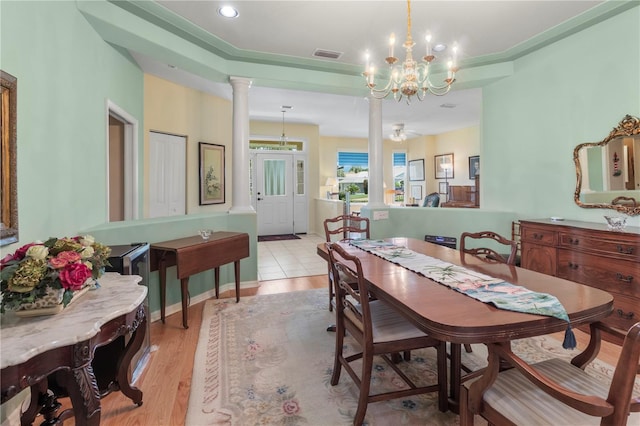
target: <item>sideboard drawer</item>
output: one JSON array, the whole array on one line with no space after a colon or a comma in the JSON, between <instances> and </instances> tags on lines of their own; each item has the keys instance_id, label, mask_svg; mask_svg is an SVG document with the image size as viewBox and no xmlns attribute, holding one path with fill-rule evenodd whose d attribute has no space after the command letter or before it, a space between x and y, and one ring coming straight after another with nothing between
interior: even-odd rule
<instances>
[{"instance_id":1,"label":"sideboard drawer","mask_svg":"<svg viewBox=\"0 0 640 426\"><path fill-rule=\"evenodd\" d=\"M623 295L613 294L614 298L614 304L613 311L610 316L606 318L604 322L616 328L626 331L637 322L640 321L640 305L636 299Z\"/></svg>"},{"instance_id":2,"label":"sideboard drawer","mask_svg":"<svg viewBox=\"0 0 640 426\"><path fill-rule=\"evenodd\" d=\"M557 245L557 232L549 230L541 229L527 226L521 228L521 238L523 241L527 241L539 244L552 245Z\"/></svg>"},{"instance_id":3,"label":"sideboard drawer","mask_svg":"<svg viewBox=\"0 0 640 426\"><path fill-rule=\"evenodd\" d=\"M633 261L640 262L640 248L637 244L637 241L629 241L622 238L617 238L615 233L606 234L607 238L603 238L599 235L587 235L579 233L569 233L561 232L559 235L559 243L560 247L576 250L587 251L597 253L606 256L610 256L617 259L625 259Z\"/></svg>"},{"instance_id":4,"label":"sideboard drawer","mask_svg":"<svg viewBox=\"0 0 640 426\"><path fill-rule=\"evenodd\" d=\"M640 298L640 264L632 261L605 259L600 256L563 249L558 249L558 276L562 278L596 287L606 291L628 295L633 297Z\"/></svg>"}]
</instances>

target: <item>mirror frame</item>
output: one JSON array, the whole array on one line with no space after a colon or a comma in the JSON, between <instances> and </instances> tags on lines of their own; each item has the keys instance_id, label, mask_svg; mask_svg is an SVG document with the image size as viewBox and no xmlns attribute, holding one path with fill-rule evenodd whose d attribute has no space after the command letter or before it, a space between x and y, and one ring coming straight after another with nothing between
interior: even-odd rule
<instances>
[{"instance_id":1,"label":"mirror frame","mask_svg":"<svg viewBox=\"0 0 640 426\"><path fill-rule=\"evenodd\" d=\"M1 217L0 238L0 246L4 246L18 241L17 175L17 78L5 72L0 69L0 83L2 88L0 100L2 105L0 123L1 143L0 147L2 155L0 173L1 177L0 188L2 192L0 207Z\"/></svg>"},{"instance_id":2,"label":"mirror frame","mask_svg":"<svg viewBox=\"0 0 640 426\"><path fill-rule=\"evenodd\" d=\"M582 179L582 173L579 158L579 152L581 148L603 146L613 139L619 137L628 137L640 135L640 120L636 117L627 114L620 123L609 134L603 141L595 143L584 143L576 146L573 153L573 157L576 169L577 182L574 196L574 200L577 205L583 208L597 208L612 209L631 216L640 215L640 206L633 207L629 206L600 203L584 203L580 200L580 196Z\"/></svg>"}]
</instances>

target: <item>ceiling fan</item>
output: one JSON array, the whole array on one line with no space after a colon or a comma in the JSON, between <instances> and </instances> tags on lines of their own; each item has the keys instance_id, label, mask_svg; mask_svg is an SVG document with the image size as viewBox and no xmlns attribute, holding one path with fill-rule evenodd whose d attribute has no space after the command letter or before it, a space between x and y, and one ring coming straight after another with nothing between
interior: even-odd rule
<instances>
[{"instance_id":1,"label":"ceiling fan","mask_svg":"<svg viewBox=\"0 0 640 426\"><path fill-rule=\"evenodd\" d=\"M389 136L389 140L390 139L395 142L401 142L407 139L409 135L418 136L419 134L413 131L406 129L404 123L397 123L392 125L392 132Z\"/></svg>"}]
</instances>

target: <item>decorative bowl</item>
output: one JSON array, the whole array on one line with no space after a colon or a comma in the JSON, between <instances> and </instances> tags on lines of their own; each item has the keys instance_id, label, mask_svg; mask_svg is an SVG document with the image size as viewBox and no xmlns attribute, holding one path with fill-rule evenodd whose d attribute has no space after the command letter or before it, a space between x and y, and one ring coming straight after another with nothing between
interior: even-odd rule
<instances>
[{"instance_id":1,"label":"decorative bowl","mask_svg":"<svg viewBox=\"0 0 640 426\"><path fill-rule=\"evenodd\" d=\"M202 239L206 241L207 240L209 239L211 234L213 231L210 229L202 229L198 231L198 232Z\"/></svg>"},{"instance_id":2,"label":"decorative bowl","mask_svg":"<svg viewBox=\"0 0 640 426\"><path fill-rule=\"evenodd\" d=\"M623 231L626 226L627 217L621 216L606 216L605 214L604 218L607 220L609 230L616 231Z\"/></svg>"}]
</instances>

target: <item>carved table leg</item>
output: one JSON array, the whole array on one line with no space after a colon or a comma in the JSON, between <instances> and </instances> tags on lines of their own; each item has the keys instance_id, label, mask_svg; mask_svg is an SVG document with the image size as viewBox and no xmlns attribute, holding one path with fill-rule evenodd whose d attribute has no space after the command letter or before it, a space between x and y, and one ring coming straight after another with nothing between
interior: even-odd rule
<instances>
[{"instance_id":1,"label":"carved table leg","mask_svg":"<svg viewBox=\"0 0 640 426\"><path fill-rule=\"evenodd\" d=\"M220 267L215 267L214 270L214 276L215 294L217 300L219 297L219 292L220 272Z\"/></svg>"},{"instance_id":2,"label":"carved table leg","mask_svg":"<svg viewBox=\"0 0 640 426\"><path fill-rule=\"evenodd\" d=\"M100 397L99 391L91 363L87 362L84 366L74 369L70 372L66 371L62 374L58 374L58 379L63 381L62 385L68 392L72 405L75 416L75 424L78 426L90 426L99 425L101 416Z\"/></svg>"},{"instance_id":3,"label":"carved table leg","mask_svg":"<svg viewBox=\"0 0 640 426\"><path fill-rule=\"evenodd\" d=\"M236 298L236 303L238 303L240 298L240 262L241 261L238 260L234 261L235 282Z\"/></svg>"},{"instance_id":4,"label":"carved table leg","mask_svg":"<svg viewBox=\"0 0 640 426\"><path fill-rule=\"evenodd\" d=\"M21 426L30 425L34 422L36 416L39 412L42 407L43 399L47 393L47 380L46 378L35 384L30 387L31 394L30 403L27 409L21 416Z\"/></svg>"},{"instance_id":5,"label":"carved table leg","mask_svg":"<svg viewBox=\"0 0 640 426\"><path fill-rule=\"evenodd\" d=\"M133 333L131 338L125 349L124 353L118 363L117 370L117 382L121 392L139 406L143 403L142 399L143 393L137 388L130 385L128 374L128 369L134 356L141 347L145 337L147 317L144 307L141 305L136 315L136 319L131 327Z\"/></svg>"},{"instance_id":6,"label":"carved table leg","mask_svg":"<svg viewBox=\"0 0 640 426\"><path fill-rule=\"evenodd\" d=\"M163 255L159 262L159 270L160 292L160 300L161 316L161 320L163 324L165 323L166 287L166 262L163 253Z\"/></svg>"}]
</instances>

